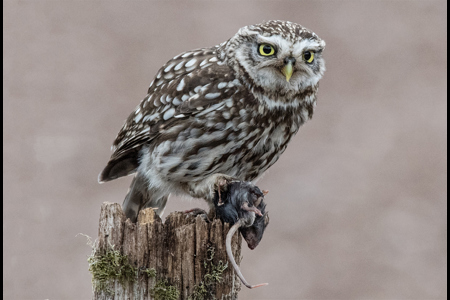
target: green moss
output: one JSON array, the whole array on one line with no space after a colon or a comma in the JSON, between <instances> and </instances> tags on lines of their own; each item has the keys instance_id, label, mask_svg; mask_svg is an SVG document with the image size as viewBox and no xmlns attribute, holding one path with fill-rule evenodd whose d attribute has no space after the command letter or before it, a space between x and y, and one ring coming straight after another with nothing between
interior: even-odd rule
<instances>
[{"instance_id":1,"label":"green moss","mask_svg":"<svg viewBox=\"0 0 450 300\"><path fill-rule=\"evenodd\" d=\"M89 271L91 272L92 276L93 289L97 292L104 291L110 294L114 292L108 287L108 283L112 280L118 280L122 285L128 282L135 282L137 278L137 269L129 263L128 256L120 254L120 251L110 248L104 255L93 254L88 258L89 266Z\"/></svg>"},{"instance_id":2,"label":"green moss","mask_svg":"<svg viewBox=\"0 0 450 300\"><path fill-rule=\"evenodd\" d=\"M149 278L153 278L156 277L156 270L153 268L147 268L149 269L141 270L141 274L142 273L146 274Z\"/></svg>"},{"instance_id":3,"label":"green moss","mask_svg":"<svg viewBox=\"0 0 450 300\"><path fill-rule=\"evenodd\" d=\"M152 297L156 300L175 300L179 299L180 293L175 287L168 284L167 280L163 279L165 280L159 280L151 290L150 293Z\"/></svg>"},{"instance_id":4,"label":"green moss","mask_svg":"<svg viewBox=\"0 0 450 300\"><path fill-rule=\"evenodd\" d=\"M213 263L213 259L215 254L215 250L213 246L207 249L207 258L204 262L204 268L206 269L206 273L202 281L198 285L194 286L194 290L192 294L188 299L191 300L197 300L214 299L214 295L211 293L211 289L214 284L222 282L222 275L224 271L228 267L228 263L224 264L221 260L216 264Z\"/></svg>"},{"instance_id":5,"label":"green moss","mask_svg":"<svg viewBox=\"0 0 450 300\"><path fill-rule=\"evenodd\" d=\"M145 274L150 278L156 278L156 270L153 268L141 269L139 270L129 263L128 255L122 255L119 250L114 250L114 246L110 244L110 249L107 250L105 254L101 255L95 252L95 246L90 237L83 234L79 234L87 237L87 243L92 249L92 254L88 257L89 269L92 275L93 290L99 292L103 291L110 296L115 292L108 286L111 281L118 280L123 285L128 282L131 283L135 282L138 278L139 274ZM178 300L180 293L175 286L169 285L166 279L158 281L150 291L152 297L156 300Z\"/></svg>"},{"instance_id":6,"label":"green moss","mask_svg":"<svg viewBox=\"0 0 450 300\"><path fill-rule=\"evenodd\" d=\"M88 257L89 269L92 275L92 282L94 291L99 292L103 291L109 295L113 294L115 292L109 288L109 283L118 280L122 285L128 282L133 283L138 279L139 274L145 274L149 277L153 278L156 277L156 271L154 268L142 269L139 270L129 263L128 255L122 255L119 250L114 250L114 246L110 244L110 249L107 250L105 254L101 255L95 252L95 246L92 240L88 235L80 234L87 238L87 243L92 249L92 254Z\"/></svg>"},{"instance_id":7,"label":"green moss","mask_svg":"<svg viewBox=\"0 0 450 300\"><path fill-rule=\"evenodd\" d=\"M194 290L192 294L192 295L189 296L188 300L202 300L207 299L206 297L208 294L208 290L207 290L204 282L203 281L199 284L194 286Z\"/></svg>"}]
</instances>

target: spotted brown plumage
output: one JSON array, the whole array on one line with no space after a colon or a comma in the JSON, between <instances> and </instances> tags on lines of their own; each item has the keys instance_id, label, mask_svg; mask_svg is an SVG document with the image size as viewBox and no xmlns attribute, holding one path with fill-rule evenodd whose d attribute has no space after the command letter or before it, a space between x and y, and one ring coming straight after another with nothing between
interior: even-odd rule
<instances>
[{"instance_id":1,"label":"spotted brown plumage","mask_svg":"<svg viewBox=\"0 0 450 300\"><path fill-rule=\"evenodd\" d=\"M254 180L276 162L302 124L312 117L319 81L325 69L321 54L325 44L317 35L298 24L282 21L271 21L241 28L235 36L215 47L192 50L181 54L168 61L158 72L148 90L148 94L126 121L113 144L113 153L106 167L99 176L99 182L105 182L122 176L137 173L124 203L124 209L128 217L135 221L138 211L144 207L155 207L161 215L169 193L186 194L196 197L202 197L211 202L214 182L222 176L248 181ZM261 44L270 45L274 51L270 57L258 52ZM315 56L311 64L304 60L305 52ZM285 71L290 69L288 78Z\"/></svg>"}]
</instances>

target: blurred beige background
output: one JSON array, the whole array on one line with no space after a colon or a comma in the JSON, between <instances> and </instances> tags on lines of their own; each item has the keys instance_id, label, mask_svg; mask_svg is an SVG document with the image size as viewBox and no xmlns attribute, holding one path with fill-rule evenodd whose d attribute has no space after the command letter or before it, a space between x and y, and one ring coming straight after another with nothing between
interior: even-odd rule
<instances>
[{"instance_id":1,"label":"blurred beige background","mask_svg":"<svg viewBox=\"0 0 450 300\"><path fill-rule=\"evenodd\" d=\"M253 251L244 248L242 270L250 283L269 282L269 286L254 290L243 289L239 299L445 299L447 295L447 201L447 128L447 56L446 1L200 1L188 2L52 1L3 1L3 50L3 135L3 197L3 296L7 299L90 299L91 280L86 259L91 252L83 237L75 237L78 232L96 237L100 207L103 201L123 202L131 177L99 185L96 177L108 160L112 141L128 115L146 94L147 88L158 68L175 55L186 50L215 45L231 37L240 27L271 19L291 20L310 28L328 43L324 54L328 69L321 83L317 109L312 121L302 128L285 153L257 185L271 191L267 199L271 222L260 246ZM204 203L172 198L166 212L199 206Z\"/></svg>"}]
</instances>

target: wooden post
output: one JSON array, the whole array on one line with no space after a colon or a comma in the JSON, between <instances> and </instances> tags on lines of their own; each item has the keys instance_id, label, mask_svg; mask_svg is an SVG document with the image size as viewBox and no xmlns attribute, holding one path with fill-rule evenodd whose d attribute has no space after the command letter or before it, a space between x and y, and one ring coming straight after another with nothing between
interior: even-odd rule
<instances>
[{"instance_id":1,"label":"wooden post","mask_svg":"<svg viewBox=\"0 0 450 300\"><path fill-rule=\"evenodd\" d=\"M107 299L236 299L241 284L232 267L227 258L225 247L225 241L230 225L217 219L209 223L205 221L203 216L194 216L180 212L170 213L164 224L151 208L140 211L137 224L126 218L119 204L104 202L101 208L99 227L99 235L94 247L93 253L89 260L93 280L94 300ZM240 263L241 245L242 238L237 233L233 238L232 245L234 256L238 264Z\"/></svg>"}]
</instances>

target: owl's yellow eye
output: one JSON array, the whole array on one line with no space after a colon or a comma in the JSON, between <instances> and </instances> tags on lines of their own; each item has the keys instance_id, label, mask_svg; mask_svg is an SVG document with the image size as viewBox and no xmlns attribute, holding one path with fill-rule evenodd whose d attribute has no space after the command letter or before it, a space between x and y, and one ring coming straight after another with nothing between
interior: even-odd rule
<instances>
[{"instance_id":1,"label":"owl's yellow eye","mask_svg":"<svg viewBox=\"0 0 450 300\"><path fill-rule=\"evenodd\" d=\"M308 63L312 63L314 59L314 52L312 51L307 51L303 53L303 59Z\"/></svg>"},{"instance_id":2,"label":"owl's yellow eye","mask_svg":"<svg viewBox=\"0 0 450 300\"><path fill-rule=\"evenodd\" d=\"M262 44L260 45L259 46L259 53L264 56L270 56L275 54L275 49L272 45L266 44Z\"/></svg>"}]
</instances>

